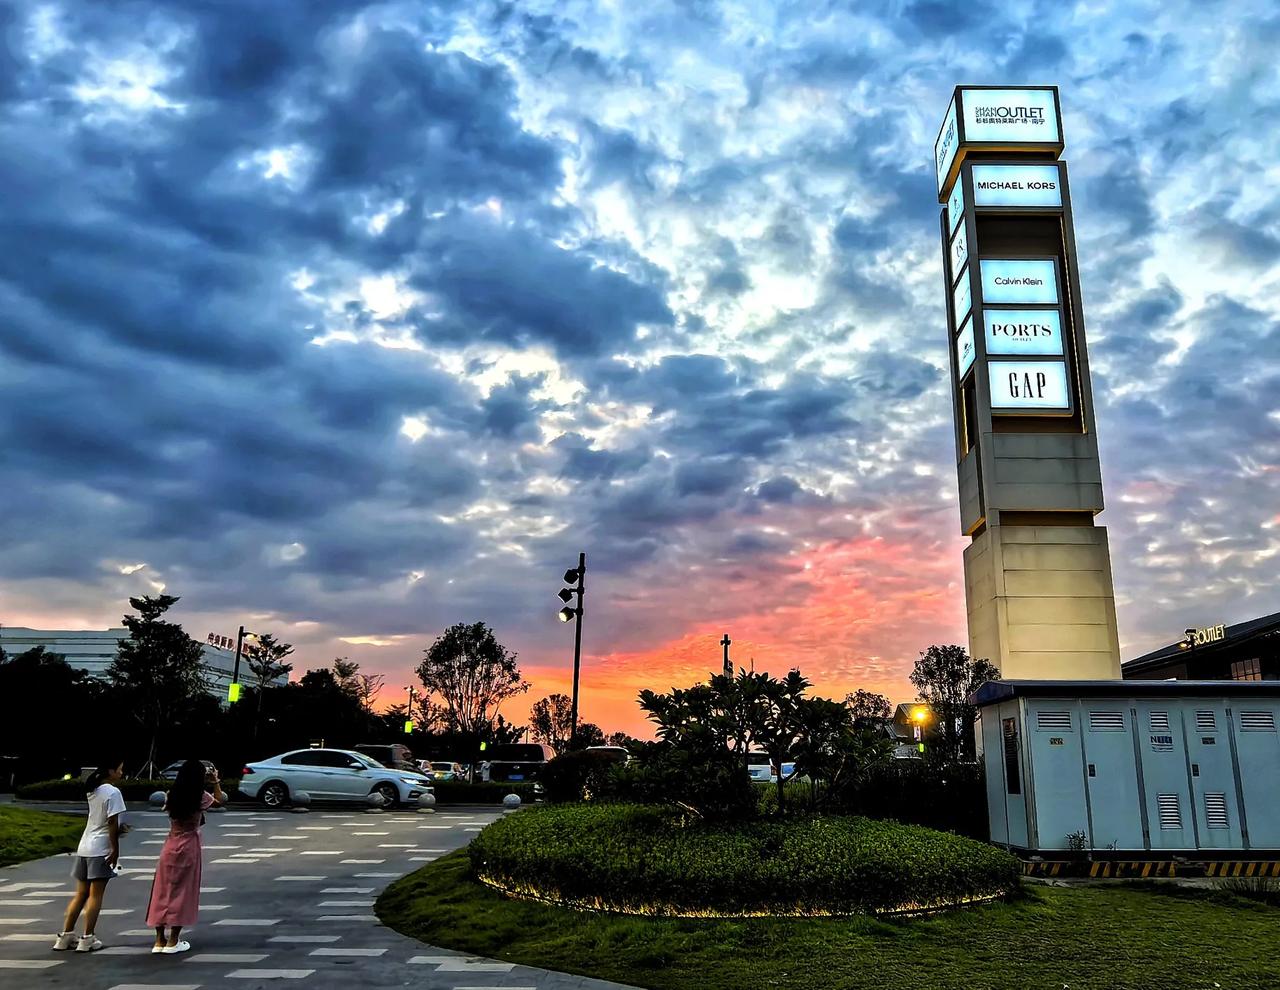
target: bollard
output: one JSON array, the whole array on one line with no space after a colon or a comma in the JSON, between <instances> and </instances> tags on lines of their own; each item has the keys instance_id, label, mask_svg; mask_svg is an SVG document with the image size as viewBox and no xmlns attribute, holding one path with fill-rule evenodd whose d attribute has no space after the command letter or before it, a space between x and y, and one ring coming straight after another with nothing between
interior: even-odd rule
<instances>
[{"instance_id":1,"label":"bollard","mask_svg":"<svg viewBox=\"0 0 1280 990\"><path fill-rule=\"evenodd\" d=\"M417 802L419 812L430 814L434 813L436 803L436 799L433 793L425 793L420 795Z\"/></svg>"},{"instance_id":2,"label":"bollard","mask_svg":"<svg viewBox=\"0 0 1280 990\"><path fill-rule=\"evenodd\" d=\"M301 790L294 790L291 795L292 812L297 813L307 813L311 804L312 799L308 792Z\"/></svg>"},{"instance_id":3,"label":"bollard","mask_svg":"<svg viewBox=\"0 0 1280 990\"><path fill-rule=\"evenodd\" d=\"M366 813L381 813L384 808L384 802L382 796L376 792L369 794L366 800L369 807Z\"/></svg>"},{"instance_id":4,"label":"bollard","mask_svg":"<svg viewBox=\"0 0 1280 990\"><path fill-rule=\"evenodd\" d=\"M503 802L503 806L506 811L515 811L519 809L521 805L521 799L518 795L513 793L504 797Z\"/></svg>"},{"instance_id":5,"label":"bollard","mask_svg":"<svg viewBox=\"0 0 1280 990\"><path fill-rule=\"evenodd\" d=\"M158 810L163 808L166 800L166 792L158 790L151 793L149 797L149 803L152 808Z\"/></svg>"}]
</instances>

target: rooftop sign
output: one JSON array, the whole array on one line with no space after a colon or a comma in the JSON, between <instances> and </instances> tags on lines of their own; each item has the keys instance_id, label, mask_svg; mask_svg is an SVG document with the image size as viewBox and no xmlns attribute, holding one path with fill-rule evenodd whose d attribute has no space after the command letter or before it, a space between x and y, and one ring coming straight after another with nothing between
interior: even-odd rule
<instances>
[{"instance_id":1,"label":"rooftop sign","mask_svg":"<svg viewBox=\"0 0 1280 990\"><path fill-rule=\"evenodd\" d=\"M934 161L940 202L945 201L961 164L969 150L1046 152L1056 158L1063 148L1061 118L1056 87L957 87L934 146Z\"/></svg>"}]
</instances>

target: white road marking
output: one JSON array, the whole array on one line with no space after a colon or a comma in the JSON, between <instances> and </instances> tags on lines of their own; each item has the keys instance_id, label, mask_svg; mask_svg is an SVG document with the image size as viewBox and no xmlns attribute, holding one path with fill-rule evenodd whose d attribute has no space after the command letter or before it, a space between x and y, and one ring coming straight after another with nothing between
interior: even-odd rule
<instances>
[{"instance_id":1,"label":"white road marking","mask_svg":"<svg viewBox=\"0 0 1280 990\"><path fill-rule=\"evenodd\" d=\"M270 938L267 942L276 943L285 943L308 944L330 943L335 942L340 940L341 936L333 935L284 935Z\"/></svg>"},{"instance_id":2,"label":"white road marking","mask_svg":"<svg viewBox=\"0 0 1280 990\"><path fill-rule=\"evenodd\" d=\"M200 889L200 893L217 893L225 891L226 887L208 887L202 886Z\"/></svg>"},{"instance_id":3,"label":"white road marking","mask_svg":"<svg viewBox=\"0 0 1280 990\"><path fill-rule=\"evenodd\" d=\"M387 836L391 833L388 831L355 831L350 834L357 836Z\"/></svg>"},{"instance_id":4,"label":"white road marking","mask_svg":"<svg viewBox=\"0 0 1280 990\"><path fill-rule=\"evenodd\" d=\"M379 843L378 848L389 848L408 849L413 848L413 843L397 843L393 844L389 843Z\"/></svg>"},{"instance_id":5,"label":"white road marking","mask_svg":"<svg viewBox=\"0 0 1280 990\"><path fill-rule=\"evenodd\" d=\"M0 936L0 940L7 941L38 942L48 942L51 946L50 936L46 934L28 933L14 933Z\"/></svg>"},{"instance_id":6,"label":"white road marking","mask_svg":"<svg viewBox=\"0 0 1280 990\"><path fill-rule=\"evenodd\" d=\"M355 878L397 878L401 874L394 872L365 872L353 874Z\"/></svg>"},{"instance_id":7,"label":"white road marking","mask_svg":"<svg viewBox=\"0 0 1280 990\"><path fill-rule=\"evenodd\" d=\"M284 875L275 877L275 881L322 881L328 878L326 876L318 875Z\"/></svg>"},{"instance_id":8,"label":"white road marking","mask_svg":"<svg viewBox=\"0 0 1280 990\"><path fill-rule=\"evenodd\" d=\"M136 855L120 856L119 860L130 860L155 861L159 859L159 854L138 854ZM230 847L234 849L238 847Z\"/></svg>"},{"instance_id":9,"label":"white road marking","mask_svg":"<svg viewBox=\"0 0 1280 990\"><path fill-rule=\"evenodd\" d=\"M409 859L410 862L430 862L439 857L436 856L411 856Z\"/></svg>"},{"instance_id":10,"label":"white road marking","mask_svg":"<svg viewBox=\"0 0 1280 990\"><path fill-rule=\"evenodd\" d=\"M250 854L272 854L287 853L293 851L293 847L262 847L249 850Z\"/></svg>"},{"instance_id":11,"label":"white road marking","mask_svg":"<svg viewBox=\"0 0 1280 990\"><path fill-rule=\"evenodd\" d=\"M344 850L307 850L300 853L300 855L307 856L330 855L341 855Z\"/></svg>"},{"instance_id":12,"label":"white road marking","mask_svg":"<svg viewBox=\"0 0 1280 990\"><path fill-rule=\"evenodd\" d=\"M254 927L267 927L275 925L279 923L281 919L221 919L213 923L217 926Z\"/></svg>"},{"instance_id":13,"label":"white road marking","mask_svg":"<svg viewBox=\"0 0 1280 990\"><path fill-rule=\"evenodd\" d=\"M151 954L151 946L115 945L117 946L109 946L100 950L95 950L95 954L110 955L138 955Z\"/></svg>"},{"instance_id":14,"label":"white road marking","mask_svg":"<svg viewBox=\"0 0 1280 990\"><path fill-rule=\"evenodd\" d=\"M376 922L379 920L376 915L323 915L316 919L320 922Z\"/></svg>"},{"instance_id":15,"label":"white road marking","mask_svg":"<svg viewBox=\"0 0 1280 990\"><path fill-rule=\"evenodd\" d=\"M133 909L119 908L112 908L110 909L101 909L100 914L104 916L119 916L128 915L134 913Z\"/></svg>"},{"instance_id":16,"label":"white road marking","mask_svg":"<svg viewBox=\"0 0 1280 990\"><path fill-rule=\"evenodd\" d=\"M227 910L231 908L231 905L223 904L208 904L203 903L199 904L199 911L216 911Z\"/></svg>"},{"instance_id":17,"label":"white road marking","mask_svg":"<svg viewBox=\"0 0 1280 990\"><path fill-rule=\"evenodd\" d=\"M313 956L350 957L375 957L383 955L387 950L383 948L321 948L310 951L309 955Z\"/></svg>"},{"instance_id":18,"label":"white road marking","mask_svg":"<svg viewBox=\"0 0 1280 990\"><path fill-rule=\"evenodd\" d=\"M244 864L249 863L255 863L259 861L259 857L240 857L236 858L229 858L217 859L212 861L212 865Z\"/></svg>"},{"instance_id":19,"label":"white road marking","mask_svg":"<svg viewBox=\"0 0 1280 990\"><path fill-rule=\"evenodd\" d=\"M268 957L267 954L241 953L200 953L188 956L183 960L188 963L200 962L207 963L242 964L251 964L260 962Z\"/></svg>"},{"instance_id":20,"label":"white road marking","mask_svg":"<svg viewBox=\"0 0 1280 990\"><path fill-rule=\"evenodd\" d=\"M200 990L200 985L185 984L181 985L171 984L158 985L156 984L119 984L110 988L110 990Z\"/></svg>"},{"instance_id":21,"label":"white road marking","mask_svg":"<svg viewBox=\"0 0 1280 990\"><path fill-rule=\"evenodd\" d=\"M12 969L41 970L50 968L61 964L65 960L58 959L54 960L0 960L0 969Z\"/></svg>"},{"instance_id":22,"label":"white road marking","mask_svg":"<svg viewBox=\"0 0 1280 990\"><path fill-rule=\"evenodd\" d=\"M374 902L371 898L364 900L328 900L319 902L318 906L322 908L345 908L356 907L373 908Z\"/></svg>"},{"instance_id":23,"label":"white road marking","mask_svg":"<svg viewBox=\"0 0 1280 990\"><path fill-rule=\"evenodd\" d=\"M226 974L227 978L252 979L303 979L315 973L315 969L242 969L232 971Z\"/></svg>"},{"instance_id":24,"label":"white road marking","mask_svg":"<svg viewBox=\"0 0 1280 990\"><path fill-rule=\"evenodd\" d=\"M294 841L307 839L310 836L295 834L282 834L278 835L271 835L267 838L272 841L287 841L292 840Z\"/></svg>"},{"instance_id":25,"label":"white road marking","mask_svg":"<svg viewBox=\"0 0 1280 990\"><path fill-rule=\"evenodd\" d=\"M0 918L0 925L13 926L32 924L40 920L36 918Z\"/></svg>"},{"instance_id":26,"label":"white road marking","mask_svg":"<svg viewBox=\"0 0 1280 990\"><path fill-rule=\"evenodd\" d=\"M0 900L0 907L43 906L54 902L52 899L9 899L11 900ZM32 895L27 895L28 898L32 898Z\"/></svg>"},{"instance_id":27,"label":"white road marking","mask_svg":"<svg viewBox=\"0 0 1280 990\"><path fill-rule=\"evenodd\" d=\"M148 929L141 929L129 930L119 933L119 937L123 938L144 937L154 937L154 929L146 928Z\"/></svg>"},{"instance_id":28,"label":"white road marking","mask_svg":"<svg viewBox=\"0 0 1280 990\"><path fill-rule=\"evenodd\" d=\"M386 859L345 859L340 861L341 864L360 865L379 865L385 863Z\"/></svg>"},{"instance_id":29,"label":"white road marking","mask_svg":"<svg viewBox=\"0 0 1280 990\"><path fill-rule=\"evenodd\" d=\"M437 972L482 972L503 973L510 972L515 966L511 963L474 961L470 958L463 958L459 959L452 959L442 963L437 968Z\"/></svg>"},{"instance_id":30,"label":"white road marking","mask_svg":"<svg viewBox=\"0 0 1280 990\"><path fill-rule=\"evenodd\" d=\"M324 831L333 830L333 826L299 826L297 831Z\"/></svg>"},{"instance_id":31,"label":"white road marking","mask_svg":"<svg viewBox=\"0 0 1280 990\"><path fill-rule=\"evenodd\" d=\"M207 851L216 851L237 850L243 848L241 845L203 845L202 848ZM238 839L241 836L237 836Z\"/></svg>"}]
</instances>

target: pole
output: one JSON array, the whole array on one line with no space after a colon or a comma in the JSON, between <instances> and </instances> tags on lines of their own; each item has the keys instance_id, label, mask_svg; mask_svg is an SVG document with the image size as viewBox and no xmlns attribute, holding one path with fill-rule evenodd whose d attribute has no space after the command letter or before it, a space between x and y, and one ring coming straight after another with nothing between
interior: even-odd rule
<instances>
[{"instance_id":1,"label":"pole","mask_svg":"<svg viewBox=\"0 0 1280 990\"><path fill-rule=\"evenodd\" d=\"M578 722L579 702L579 687L582 623L584 607L586 554L582 552L579 556L574 657L571 717L571 728L569 748L572 752L575 746Z\"/></svg>"},{"instance_id":2,"label":"pole","mask_svg":"<svg viewBox=\"0 0 1280 990\"><path fill-rule=\"evenodd\" d=\"M726 631L720 642L723 648L723 674L727 677L733 677L733 670L729 655L729 648L731 641Z\"/></svg>"},{"instance_id":3,"label":"pole","mask_svg":"<svg viewBox=\"0 0 1280 990\"><path fill-rule=\"evenodd\" d=\"M232 681L233 684L239 684L239 677L238 677L242 651L243 642L245 634L245 627L241 625L238 631Z\"/></svg>"}]
</instances>

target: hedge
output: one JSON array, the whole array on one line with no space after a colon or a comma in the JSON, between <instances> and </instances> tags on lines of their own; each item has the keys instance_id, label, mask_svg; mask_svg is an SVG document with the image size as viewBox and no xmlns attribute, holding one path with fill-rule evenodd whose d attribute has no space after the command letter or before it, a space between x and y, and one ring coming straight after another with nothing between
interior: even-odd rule
<instances>
[{"instance_id":1,"label":"hedge","mask_svg":"<svg viewBox=\"0 0 1280 990\"><path fill-rule=\"evenodd\" d=\"M925 828L857 817L816 816L788 821L760 820L730 825L706 825L684 820L678 812L653 806L618 804L548 805L497 821L481 832L468 848L472 871L480 881L512 895L544 900L576 908L640 914L737 916L767 914L832 915L924 911L1005 895L1017 887L1019 871L1016 858L985 843Z\"/></svg>"},{"instance_id":2,"label":"hedge","mask_svg":"<svg viewBox=\"0 0 1280 990\"><path fill-rule=\"evenodd\" d=\"M86 797L84 782L76 777L69 780L59 779L36 782L17 786L15 793L16 798L27 800L56 801L83 801ZM152 793L158 790L167 792L173 781L162 779L155 780L125 779L116 784L126 801L147 801ZM238 794L239 780L222 780L221 787L228 796L234 797Z\"/></svg>"}]
</instances>

